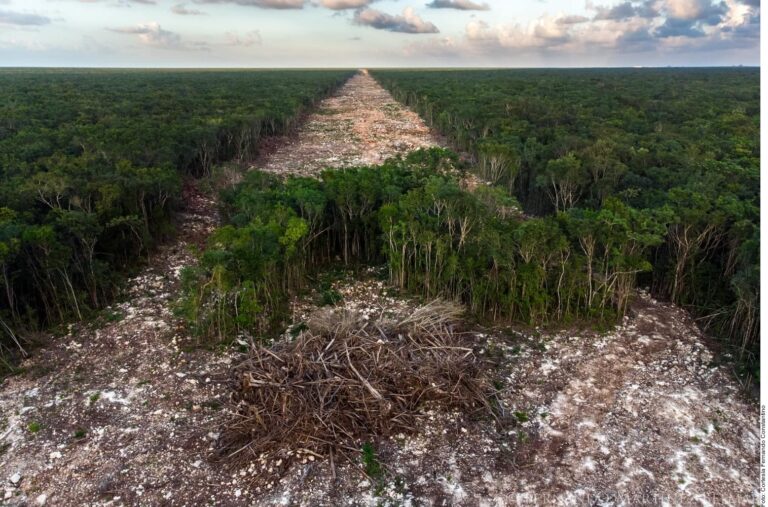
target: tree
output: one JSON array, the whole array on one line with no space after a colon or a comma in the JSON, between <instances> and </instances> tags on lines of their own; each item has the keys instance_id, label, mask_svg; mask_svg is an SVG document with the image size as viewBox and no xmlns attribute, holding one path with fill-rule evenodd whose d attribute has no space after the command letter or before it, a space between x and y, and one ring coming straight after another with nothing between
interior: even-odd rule
<instances>
[{"instance_id":1,"label":"tree","mask_svg":"<svg viewBox=\"0 0 768 507\"><path fill-rule=\"evenodd\" d=\"M537 179L537 183L540 187L545 188L554 208L558 211L564 211L574 206L581 196L582 190L587 181L587 176L579 159L574 154L570 153L557 159L548 162L544 171Z\"/></svg>"}]
</instances>

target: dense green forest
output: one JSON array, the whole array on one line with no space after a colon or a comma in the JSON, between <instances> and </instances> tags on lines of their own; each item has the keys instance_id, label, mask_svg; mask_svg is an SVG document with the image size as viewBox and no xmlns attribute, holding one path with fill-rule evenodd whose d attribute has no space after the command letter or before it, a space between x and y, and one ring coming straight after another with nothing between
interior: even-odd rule
<instances>
[{"instance_id":1,"label":"dense green forest","mask_svg":"<svg viewBox=\"0 0 768 507\"><path fill-rule=\"evenodd\" d=\"M379 70L371 74L397 98L418 112L427 122L449 138L454 147L470 155L480 177L511 192L528 213L557 220L578 218L580 253L589 259L602 254L597 241L610 241L612 219L600 219L618 211L642 222L653 216L652 239L641 232L617 236L609 248L612 256L627 248L647 263L647 270L636 278L639 285L651 287L653 294L691 309L701 325L731 348L751 373L756 373L759 357L759 69L724 69L518 70L439 71ZM608 277L584 261L582 269L588 271L586 296L591 298L592 287L610 283ZM656 225L664 225L663 241L656 240Z\"/></svg>"},{"instance_id":2,"label":"dense green forest","mask_svg":"<svg viewBox=\"0 0 768 507\"><path fill-rule=\"evenodd\" d=\"M348 265L385 263L392 283L404 291L430 299L439 297L462 301L477 317L494 320L520 321L535 325L579 319L610 322L625 311L637 274L649 270L648 251L662 242L670 213L635 209L616 199L608 199L600 212L578 209L539 218L523 217L517 203L503 188L482 186L472 191L462 188L455 153L435 148L392 160L381 166L325 171L320 179L292 178L285 180L257 171L250 172L238 186L225 192L223 202L228 224L214 232L199 266L185 271L185 292L180 309L203 338L225 340L244 332L258 336L278 328L286 315L289 297L306 288L312 275L339 260Z\"/></svg>"},{"instance_id":3,"label":"dense green forest","mask_svg":"<svg viewBox=\"0 0 768 507\"><path fill-rule=\"evenodd\" d=\"M609 322L624 314L636 287L649 287L655 296L689 307L702 325L738 355L748 376L757 373L759 354L759 78L755 69L665 69L661 70L580 70L374 71L374 77L450 139L455 149L470 156L468 165L446 150L426 150L377 166L325 172L320 179L292 178L283 180L258 172L248 173L242 183L221 195L227 224L214 233L198 267L186 270L180 310L203 337L219 340L244 332L261 335L283 324L290 296L304 289L313 275L333 262L386 264L392 284L412 294L461 300L478 318L544 324L583 320ZM207 176L218 161L252 161L263 138L289 130L304 111L350 76L348 71L53 71L5 70L0 77L0 357L31 330L84 317L114 298L121 276L172 231L172 216L181 203L182 178ZM462 186L459 174L467 167L491 184L468 190Z\"/></svg>"},{"instance_id":4,"label":"dense green forest","mask_svg":"<svg viewBox=\"0 0 768 507\"><path fill-rule=\"evenodd\" d=\"M115 295L121 274L148 253L156 242L172 233L172 213L180 206L183 177L208 175L214 163L224 160L248 161L254 158L263 137L285 132L295 124L302 113L351 76L351 71L184 71L7 69L0 72L0 367L4 353L13 351L29 331L73 319L79 319L108 302Z\"/></svg>"}]
</instances>

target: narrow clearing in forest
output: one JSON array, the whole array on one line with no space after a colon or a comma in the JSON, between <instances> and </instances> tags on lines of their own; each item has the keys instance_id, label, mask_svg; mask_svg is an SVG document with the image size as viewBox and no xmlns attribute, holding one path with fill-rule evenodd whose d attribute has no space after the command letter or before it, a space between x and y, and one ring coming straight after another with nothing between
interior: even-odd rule
<instances>
[{"instance_id":1,"label":"narrow clearing in forest","mask_svg":"<svg viewBox=\"0 0 768 507\"><path fill-rule=\"evenodd\" d=\"M234 470L210 460L228 394L224 385L230 366L240 358L237 352L196 350L170 308L177 295L179 269L194 262L189 246L202 244L217 222L216 203L190 186L184 191L188 209L180 218L178 239L152 255L151 265L127 283L125 301L112 305L95 321L72 326L24 363L22 373L2 381L0 394L0 505L285 505L635 505L639 504L744 505L757 502L759 430L757 408L741 400L736 384L723 367L715 365L697 328L686 312L640 294L623 324L607 332L581 331L553 333L530 329L474 330L470 338L477 352L495 362L504 381L503 405L517 422L500 430L491 421L471 421L460 414L427 414L415 435L393 435L373 443L386 472L374 484L362 475L359 464L337 464L335 481L329 465L310 458L289 468L282 478L268 474L279 463L253 463ZM294 137L276 141L273 152L255 165L275 173L314 174L323 168L378 163L387 157L440 143L417 116L401 106L365 73L360 73L320 105ZM343 298L339 306L371 316L406 312L416 303L394 295L372 272L369 278L340 277L332 285ZM294 321L303 322L316 305L312 296L294 302Z\"/></svg>"},{"instance_id":2,"label":"narrow clearing in forest","mask_svg":"<svg viewBox=\"0 0 768 507\"><path fill-rule=\"evenodd\" d=\"M380 164L388 158L422 148L439 145L439 139L417 115L400 104L364 70L354 76L333 96L323 100L315 112L309 115L301 129L295 135L274 140L275 148L255 165L259 168L272 173L311 176L328 167L345 167Z\"/></svg>"}]
</instances>

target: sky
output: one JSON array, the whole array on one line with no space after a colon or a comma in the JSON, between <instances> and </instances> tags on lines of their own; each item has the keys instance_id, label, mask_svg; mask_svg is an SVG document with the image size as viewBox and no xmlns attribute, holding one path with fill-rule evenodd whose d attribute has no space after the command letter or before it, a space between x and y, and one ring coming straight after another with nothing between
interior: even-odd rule
<instances>
[{"instance_id":1,"label":"sky","mask_svg":"<svg viewBox=\"0 0 768 507\"><path fill-rule=\"evenodd\" d=\"M760 0L293 0L0 0L0 66L127 67L584 67L759 65Z\"/></svg>"}]
</instances>

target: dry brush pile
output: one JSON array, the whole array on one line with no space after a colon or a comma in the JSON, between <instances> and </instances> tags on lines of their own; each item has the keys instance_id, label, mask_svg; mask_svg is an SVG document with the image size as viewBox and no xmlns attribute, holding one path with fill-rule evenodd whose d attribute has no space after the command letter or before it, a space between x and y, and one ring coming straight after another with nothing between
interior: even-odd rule
<instances>
[{"instance_id":1,"label":"dry brush pile","mask_svg":"<svg viewBox=\"0 0 768 507\"><path fill-rule=\"evenodd\" d=\"M295 340L278 342L270 348L253 345L248 358L233 369L232 381L234 417L227 426L220 441L222 457L281 464L284 471L297 458L320 457L356 459L360 442L369 438L416 431L419 418L428 410L459 410L466 414L494 414L490 400L494 393L487 365L475 355L469 338L456 330L461 309L453 304L434 302L418 308L405 318L368 320L359 314L338 309L318 311L307 323L307 328Z\"/></svg>"}]
</instances>

